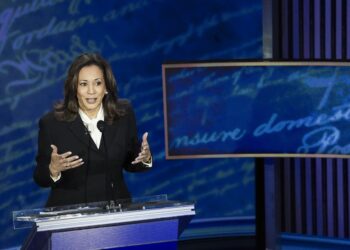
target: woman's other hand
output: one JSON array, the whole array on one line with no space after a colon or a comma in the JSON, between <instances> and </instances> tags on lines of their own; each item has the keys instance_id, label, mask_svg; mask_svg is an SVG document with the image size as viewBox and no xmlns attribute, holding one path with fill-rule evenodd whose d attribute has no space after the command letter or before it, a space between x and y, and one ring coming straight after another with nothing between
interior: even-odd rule
<instances>
[{"instance_id":1,"label":"woman's other hand","mask_svg":"<svg viewBox=\"0 0 350 250\"><path fill-rule=\"evenodd\" d=\"M147 132L143 134L142 139L141 150L139 154L132 163L132 164L136 164L141 162L144 163L148 164L151 163L152 159L150 148L147 140L148 134L148 132Z\"/></svg>"}]
</instances>

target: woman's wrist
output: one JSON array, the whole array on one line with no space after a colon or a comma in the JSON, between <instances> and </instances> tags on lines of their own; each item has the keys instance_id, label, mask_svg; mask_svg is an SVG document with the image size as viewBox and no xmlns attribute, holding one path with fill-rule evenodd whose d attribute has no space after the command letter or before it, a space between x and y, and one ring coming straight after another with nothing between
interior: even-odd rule
<instances>
[{"instance_id":1,"label":"woman's wrist","mask_svg":"<svg viewBox=\"0 0 350 250\"><path fill-rule=\"evenodd\" d=\"M59 176L60 172L61 171L58 171L53 168L52 164L50 164L49 167L50 175L55 178L57 178Z\"/></svg>"},{"instance_id":2,"label":"woman's wrist","mask_svg":"<svg viewBox=\"0 0 350 250\"><path fill-rule=\"evenodd\" d=\"M149 164L152 162L152 156L150 155L148 159L143 162Z\"/></svg>"}]
</instances>

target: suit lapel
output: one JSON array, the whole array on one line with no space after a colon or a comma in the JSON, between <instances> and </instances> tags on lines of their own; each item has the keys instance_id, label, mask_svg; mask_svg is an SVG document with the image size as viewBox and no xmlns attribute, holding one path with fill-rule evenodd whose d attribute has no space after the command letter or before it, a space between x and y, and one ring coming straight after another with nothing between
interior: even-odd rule
<instances>
[{"instance_id":1,"label":"suit lapel","mask_svg":"<svg viewBox=\"0 0 350 250\"><path fill-rule=\"evenodd\" d=\"M92 150L98 151L98 150L95 144L92 140L89 134L86 132L87 130L84 125L79 115L77 115L76 119L69 124L69 128L76 138L82 142L87 146L89 146L89 139L91 140L90 145Z\"/></svg>"},{"instance_id":2,"label":"suit lapel","mask_svg":"<svg viewBox=\"0 0 350 250\"><path fill-rule=\"evenodd\" d=\"M106 123L104 134L104 137L106 141L106 147L109 148L111 147L114 141L116 136L118 136L119 130L118 122L116 121L111 124L108 124Z\"/></svg>"}]
</instances>

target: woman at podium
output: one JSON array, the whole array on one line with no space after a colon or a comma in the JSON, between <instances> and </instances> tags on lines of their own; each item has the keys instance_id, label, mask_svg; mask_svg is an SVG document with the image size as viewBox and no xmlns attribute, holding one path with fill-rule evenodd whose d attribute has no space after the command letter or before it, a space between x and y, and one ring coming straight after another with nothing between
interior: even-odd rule
<instances>
[{"instance_id":1,"label":"woman at podium","mask_svg":"<svg viewBox=\"0 0 350 250\"><path fill-rule=\"evenodd\" d=\"M118 98L116 81L110 66L100 55L93 53L86 53L77 57L70 66L64 85L64 100L56 104L53 110L41 118L39 122L38 149L36 160L36 165L33 176L35 181L39 186L52 188L46 206L48 207L131 198L123 176L123 170L134 172L148 170L152 165L151 153L147 139L148 133L143 134L141 144L138 139L135 116L132 108L129 102Z\"/></svg>"}]
</instances>

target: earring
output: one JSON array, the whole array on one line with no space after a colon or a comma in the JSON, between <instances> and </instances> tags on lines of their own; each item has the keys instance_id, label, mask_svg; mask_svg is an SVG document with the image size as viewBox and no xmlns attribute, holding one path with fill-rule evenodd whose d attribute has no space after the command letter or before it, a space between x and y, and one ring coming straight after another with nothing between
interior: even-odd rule
<instances>
[{"instance_id":1,"label":"earring","mask_svg":"<svg viewBox=\"0 0 350 250\"><path fill-rule=\"evenodd\" d=\"M106 95L109 93L106 91L105 94Z\"/></svg>"}]
</instances>

